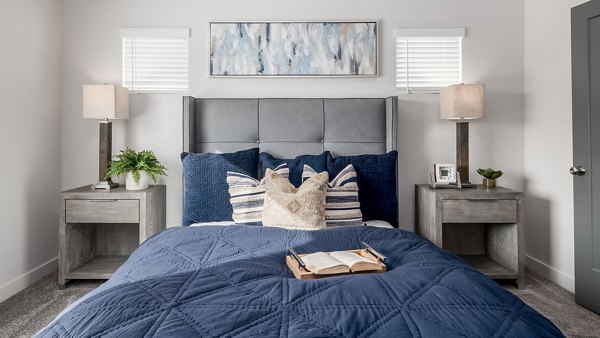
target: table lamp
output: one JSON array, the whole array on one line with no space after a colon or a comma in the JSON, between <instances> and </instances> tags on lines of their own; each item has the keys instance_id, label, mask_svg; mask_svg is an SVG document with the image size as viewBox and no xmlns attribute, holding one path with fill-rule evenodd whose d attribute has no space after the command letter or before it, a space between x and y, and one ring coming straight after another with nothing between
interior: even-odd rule
<instances>
[{"instance_id":1,"label":"table lamp","mask_svg":"<svg viewBox=\"0 0 600 338\"><path fill-rule=\"evenodd\" d=\"M485 110L485 85L481 84L456 84L442 89L440 93L440 119L456 120L456 158L457 172L460 173L460 179L463 187L470 185L469 178L469 120L483 117Z\"/></svg>"},{"instance_id":2,"label":"table lamp","mask_svg":"<svg viewBox=\"0 0 600 338\"><path fill-rule=\"evenodd\" d=\"M112 124L109 120L129 118L129 93L128 89L115 85L104 84L102 85L83 85L83 118L96 119L100 120L100 131L99 135L100 139L99 146L99 182L93 185L91 189L110 189L118 186L118 183L111 182L110 178L106 178L106 174L110 160L112 156Z\"/></svg>"}]
</instances>

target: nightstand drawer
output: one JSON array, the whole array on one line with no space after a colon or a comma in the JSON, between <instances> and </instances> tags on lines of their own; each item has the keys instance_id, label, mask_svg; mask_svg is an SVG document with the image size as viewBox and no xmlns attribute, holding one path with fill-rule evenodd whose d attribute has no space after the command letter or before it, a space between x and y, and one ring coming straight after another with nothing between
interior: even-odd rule
<instances>
[{"instance_id":1,"label":"nightstand drawer","mask_svg":"<svg viewBox=\"0 0 600 338\"><path fill-rule=\"evenodd\" d=\"M139 204L139 200L125 200L99 199L97 200L66 200L65 218L67 223L138 223L140 219Z\"/></svg>"},{"instance_id":2,"label":"nightstand drawer","mask_svg":"<svg viewBox=\"0 0 600 338\"><path fill-rule=\"evenodd\" d=\"M447 223L513 223L517 222L517 205L516 200L485 200L466 199L462 200L444 200L442 203L442 222Z\"/></svg>"}]
</instances>

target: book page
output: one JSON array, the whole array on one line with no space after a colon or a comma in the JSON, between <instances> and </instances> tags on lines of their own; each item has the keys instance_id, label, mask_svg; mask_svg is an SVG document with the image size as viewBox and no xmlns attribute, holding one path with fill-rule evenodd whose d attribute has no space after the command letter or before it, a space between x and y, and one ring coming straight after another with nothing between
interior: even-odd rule
<instances>
[{"instance_id":1,"label":"book page","mask_svg":"<svg viewBox=\"0 0 600 338\"><path fill-rule=\"evenodd\" d=\"M380 268L380 264L369 259L361 256L355 253L346 251L338 251L328 254L332 257L348 266L352 271L356 271L375 270Z\"/></svg>"},{"instance_id":2,"label":"book page","mask_svg":"<svg viewBox=\"0 0 600 338\"><path fill-rule=\"evenodd\" d=\"M350 268L343 263L327 254L323 252L318 252L316 253L310 254L302 256L301 258L306 265L307 269L316 274L329 274L349 272Z\"/></svg>"}]
</instances>

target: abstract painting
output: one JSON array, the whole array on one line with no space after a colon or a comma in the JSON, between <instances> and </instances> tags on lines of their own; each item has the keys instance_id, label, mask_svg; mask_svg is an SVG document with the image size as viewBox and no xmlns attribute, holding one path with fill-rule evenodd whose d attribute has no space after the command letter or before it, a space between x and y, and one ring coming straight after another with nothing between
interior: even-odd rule
<instances>
[{"instance_id":1,"label":"abstract painting","mask_svg":"<svg viewBox=\"0 0 600 338\"><path fill-rule=\"evenodd\" d=\"M211 22L210 27L210 76L377 76L377 22L372 22Z\"/></svg>"}]
</instances>

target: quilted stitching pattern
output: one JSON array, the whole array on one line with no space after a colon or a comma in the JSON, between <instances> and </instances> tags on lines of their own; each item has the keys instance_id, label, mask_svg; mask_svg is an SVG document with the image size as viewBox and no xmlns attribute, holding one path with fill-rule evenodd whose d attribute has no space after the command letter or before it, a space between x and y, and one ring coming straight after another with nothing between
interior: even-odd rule
<instances>
[{"instance_id":1,"label":"quilted stitching pattern","mask_svg":"<svg viewBox=\"0 0 600 338\"><path fill-rule=\"evenodd\" d=\"M552 323L507 291L468 266L462 261L415 235L401 230L364 227L343 227L311 232L239 225L226 227L197 227L169 229L145 242L113 276L110 280L72 306L38 335L42 337L150 336L261 337L409 337L413 336L434 337L562 337L561 333ZM358 248L361 241L369 242L387 256L388 273L334 277L310 281L295 280L283 262L285 253L291 245L302 252Z\"/></svg>"}]
</instances>

